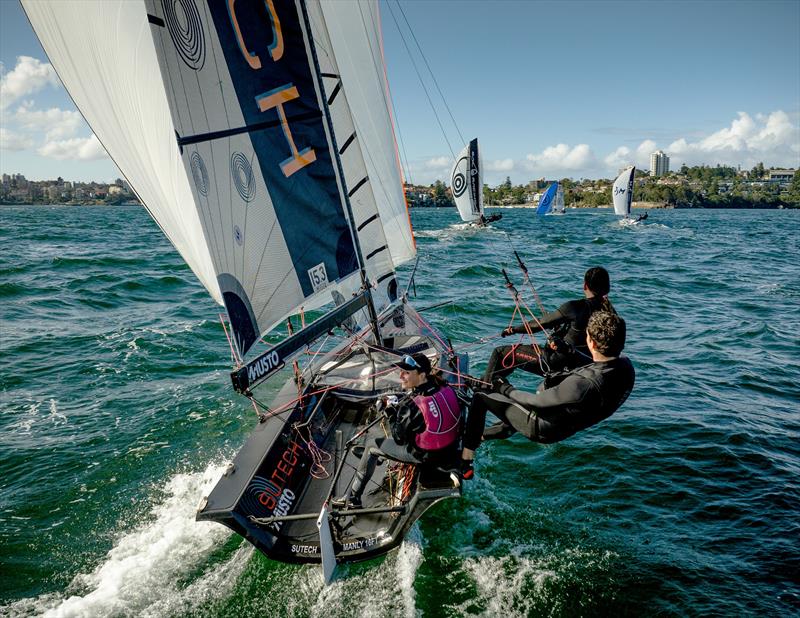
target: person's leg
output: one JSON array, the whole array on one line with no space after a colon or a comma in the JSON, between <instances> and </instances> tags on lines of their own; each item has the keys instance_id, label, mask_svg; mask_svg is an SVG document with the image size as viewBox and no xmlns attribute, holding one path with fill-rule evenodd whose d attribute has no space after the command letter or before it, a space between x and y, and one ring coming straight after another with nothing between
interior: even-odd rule
<instances>
[{"instance_id":1,"label":"person's leg","mask_svg":"<svg viewBox=\"0 0 800 618\"><path fill-rule=\"evenodd\" d=\"M491 395L479 392L474 394L472 401L468 410L463 441L464 452L474 453L474 451L480 444L484 429L488 407L485 402ZM473 459L470 455L469 459Z\"/></svg>"},{"instance_id":2,"label":"person's leg","mask_svg":"<svg viewBox=\"0 0 800 618\"><path fill-rule=\"evenodd\" d=\"M406 447L399 445L391 438L377 438L365 449L351 485L350 498L351 502L358 504L365 489L367 480L371 477L374 470L374 465L378 458L382 457L403 463L419 464L420 462Z\"/></svg>"},{"instance_id":3,"label":"person's leg","mask_svg":"<svg viewBox=\"0 0 800 618\"><path fill-rule=\"evenodd\" d=\"M360 500L363 493L366 479L371 475L370 469L373 468L376 460L381 454L380 450L377 446L375 439L368 442L360 459L358 467L354 475L350 490L350 501L356 505L360 504Z\"/></svg>"},{"instance_id":4,"label":"person's leg","mask_svg":"<svg viewBox=\"0 0 800 618\"><path fill-rule=\"evenodd\" d=\"M499 394L493 394L487 403L488 409L506 426L502 430L507 433L507 437L516 432L520 433L530 440L535 440L537 436L536 427L536 416L532 413L513 401ZM492 427L487 429L493 429L490 435L496 433L498 438L501 437L499 430Z\"/></svg>"},{"instance_id":5,"label":"person's leg","mask_svg":"<svg viewBox=\"0 0 800 618\"><path fill-rule=\"evenodd\" d=\"M493 350L482 379L484 382L491 383L494 379L508 377L514 370L519 369L542 376L547 365L542 365L539 354L540 348L524 344L518 344L498 347Z\"/></svg>"},{"instance_id":6,"label":"person's leg","mask_svg":"<svg viewBox=\"0 0 800 618\"><path fill-rule=\"evenodd\" d=\"M471 463L474 458L474 453L482 439L495 439L512 435L517 431L533 441L536 437L536 417L510 399L497 393L476 393L469 408L464 439L464 448L462 452L462 461L467 462L462 468L471 471ZM488 428L484 428L487 411L491 411L502 422Z\"/></svg>"}]
</instances>

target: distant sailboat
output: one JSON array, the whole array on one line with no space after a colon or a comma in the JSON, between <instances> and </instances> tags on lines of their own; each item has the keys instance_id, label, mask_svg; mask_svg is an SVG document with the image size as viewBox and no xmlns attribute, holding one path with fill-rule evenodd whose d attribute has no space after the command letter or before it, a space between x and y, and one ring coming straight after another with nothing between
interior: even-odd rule
<instances>
[{"instance_id":1,"label":"distant sailboat","mask_svg":"<svg viewBox=\"0 0 800 618\"><path fill-rule=\"evenodd\" d=\"M478 148L478 142L477 138L470 141L468 145L459 153L451 174L451 188L458 212L464 222L484 225L489 222L499 220L503 215L495 214L488 218L484 215L482 166Z\"/></svg>"},{"instance_id":2,"label":"distant sailboat","mask_svg":"<svg viewBox=\"0 0 800 618\"><path fill-rule=\"evenodd\" d=\"M457 476L381 461L367 481L373 489L362 510L334 507L329 500L349 487L359 460L354 450L361 438L382 436L380 399L402 393L393 363L407 354L422 352L451 382L463 366L444 338L408 304L398 288L395 267L415 257L415 248L400 176L383 61L378 2L321 2L317 0L271 0L264 2L22 0L23 6L48 56L79 109L158 224L227 315L237 367L231 374L234 390L250 398L260 417L256 428L209 496L202 500L196 519L220 522L240 534L268 556L279 561L322 563L328 580L336 563L368 559L396 547L417 518L436 501L462 493ZM286 365L295 371L269 407L260 402L260 386ZM262 336L288 321L289 336L264 351ZM326 305L329 311L306 326L305 311ZM480 188L480 173L464 178L464 189Z\"/></svg>"},{"instance_id":3,"label":"distant sailboat","mask_svg":"<svg viewBox=\"0 0 800 618\"><path fill-rule=\"evenodd\" d=\"M542 216L550 213L553 208L554 203L558 191L559 183L551 183L541 197L537 209L536 214Z\"/></svg>"},{"instance_id":4,"label":"distant sailboat","mask_svg":"<svg viewBox=\"0 0 800 618\"><path fill-rule=\"evenodd\" d=\"M635 173L635 166L631 166L623 171L617 178L613 184L612 191L613 202L615 214L621 216L623 221L634 222L630 217L632 201L634 179Z\"/></svg>"}]
</instances>

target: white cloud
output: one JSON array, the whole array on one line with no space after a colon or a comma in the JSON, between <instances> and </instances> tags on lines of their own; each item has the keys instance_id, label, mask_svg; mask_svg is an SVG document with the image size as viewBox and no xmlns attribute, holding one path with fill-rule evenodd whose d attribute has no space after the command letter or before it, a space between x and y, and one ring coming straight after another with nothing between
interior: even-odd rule
<instances>
[{"instance_id":1,"label":"white cloud","mask_svg":"<svg viewBox=\"0 0 800 618\"><path fill-rule=\"evenodd\" d=\"M753 166L760 162L768 166L782 166L795 167L800 165L800 127L792 123L786 112L779 110L766 115L758 114L754 118L745 112L739 112L737 118L732 121L731 125L695 142L690 142L685 138L681 138L671 143L665 150L678 164L697 165L703 164L712 165L719 164Z\"/></svg>"},{"instance_id":2,"label":"white cloud","mask_svg":"<svg viewBox=\"0 0 800 618\"><path fill-rule=\"evenodd\" d=\"M511 158L507 158L491 161L484 164L484 168L486 171L499 172L512 172L515 168L515 161Z\"/></svg>"},{"instance_id":3,"label":"white cloud","mask_svg":"<svg viewBox=\"0 0 800 618\"><path fill-rule=\"evenodd\" d=\"M451 168L453 165L453 159L449 157L445 156L441 156L432 158L424 162L422 168L428 170L439 170Z\"/></svg>"},{"instance_id":4,"label":"white cloud","mask_svg":"<svg viewBox=\"0 0 800 618\"><path fill-rule=\"evenodd\" d=\"M573 147L566 144L560 144L545 148L540 154L527 154L525 168L530 171L542 176L562 176L589 171L597 166L597 160L591 148L586 144L579 144Z\"/></svg>"},{"instance_id":5,"label":"white cloud","mask_svg":"<svg viewBox=\"0 0 800 618\"><path fill-rule=\"evenodd\" d=\"M650 161L650 155L657 150L657 143L652 140L644 140L637 148L635 153L634 160L637 167L649 169Z\"/></svg>"},{"instance_id":6,"label":"white cloud","mask_svg":"<svg viewBox=\"0 0 800 618\"><path fill-rule=\"evenodd\" d=\"M24 96L34 93L49 85L57 86L59 82L53 67L48 63L44 63L35 58L27 56L18 56L17 64L13 70L7 73L3 72L0 82L0 108L5 109Z\"/></svg>"},{"instance_id":7,"label":"white cloud","mask_svg":"<svg viewBox=\"0 0 800 618\"><path fill-rule=\"evenodd\" d=\"M15 151L20 151L28 149L33 146L33 141L27 136L14 133L0 126L0 150Z\"/></svg>"},{"instance_id":8,"label":"white cloud","mask_svg":"<svg viewBox=\"0 0 800 618\"><path fill-rule=\"evenodd\" d=\"M58 141L51 141L46 143L36 151L42 156L61 160L95 160L107 158L107 154L94 134L87 138L76 138Z\"/></svg>"},{"instance_id":9,"label":"white cloud","mask_svg":"<svg viewBox=\"0 0 800 618\"><path fill-rule=\"evenodd\" d=\"M76 111L63 110L56 108L45 110L36 110L32 108L32 103L27 103L17 109L13 119L23 128L32 131L45 132L45 141L49 142L63 139L74 135L83 124L83 120L80 114Z\"/></svg>"},{"instance_id":10,"label":"white cloud","mask_svg":"<svg viewBox=\"0 0 800 618\"><path fill-rule=\"evenodd\" d=\"M633 158L630 149L625 146L621 146L604 158L603 161L608 168L622 168L630 164Z\"/></svg>"}]
</instances>

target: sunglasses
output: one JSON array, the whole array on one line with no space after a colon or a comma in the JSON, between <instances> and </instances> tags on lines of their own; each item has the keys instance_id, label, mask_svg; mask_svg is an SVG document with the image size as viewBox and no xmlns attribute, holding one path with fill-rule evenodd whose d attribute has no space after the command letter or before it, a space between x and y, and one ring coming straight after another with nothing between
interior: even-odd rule
<instances>
[{"instance_id":1,"label":"sunglasses","mask_svg":"<svg viewBox=\"0 0 800 618\"><path fill-rule=\"evenodd\" d=\"M419 365L412 356L408 355L407 355L403 357L403 362L406 366L407 365L416 369L421 369Z\"/></svg>"}]
</instances>

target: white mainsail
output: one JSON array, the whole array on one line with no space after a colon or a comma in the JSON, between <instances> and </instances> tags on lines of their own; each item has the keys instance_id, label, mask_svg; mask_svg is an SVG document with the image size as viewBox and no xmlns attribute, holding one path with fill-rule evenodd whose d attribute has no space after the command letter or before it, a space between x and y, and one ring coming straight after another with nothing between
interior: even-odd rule
<instances>
[{"instance_id":1,"label":"white mainsail","mask_svg":"<svg viewBox=\"0 0 800 618\"><path fill-rule=\"evenodd\" d=\"M413 258L416 253L402 181L399 157L391 115L391 101L385 70L378 1L343 1L318 3L322 10L333 48L360 144L370 183L370 192L375 200L394 266L397 266ZM347 137L336 136L340 145ZM312 14L312 27L316 24Z\"/></svg>"},{"instance_id":2,"label":"white mainsail","mask_svg":"<svg viewBox=\"0 0 800 618\"><path fill-rule=\"evenodd\" d=\"M551 214L564 214L565 210L564 195L562 184L558 182L558 187L556 193L552 206Z\"/></svg>"},{"instance_id":3,"label":"white mainsail","mask_svg":"<svg viewBox=\"0 0 800 618\"><path fill-rule=\"evenodd\" d=\"M254 3L182 1L82 2L73 0L23 1L38 34L67 87L103 143L114 142L123 153L132 136L144 135L169 154L154 162L145 148L137 148L125 159L108 149L153 215L218 301L225 303L239 351L245 354L260 336L297 310L346 300L362 286L359 270L364 269L378 312L398 296L393 266L415 255L389 113L376 3L275 0ZM150 183L166 192L154 168L172 169L183 192L178 199L155 200L161 208L154 208ZM140 99L159 102L157 118L126 102ZM187 229L193 230L185 251L173 237ZM99 83L108 93L99 105L92 98ZM193 250L205 257L205 262L186 256ZM191 221L172 221L185 212ZM352 40L365 48L352 52Z\"/></svg>"},{"instance_id":4,"label":"white mainsail","mask_svg":"<svg viewBox=\"0 0 800 618\"><path fill-rule=\"evenodd\" d=\"M222 298L185 169L181 162L166 95L158 77L158 62L143 1L114 2L63 0L43 2L23 0L22 5L48 57L79 110L133 189L166 235L215 300L222 304ZM201 176L207 173L203 168L195 172Z\"/></svg>"},{"instance_id":5,"label":"white mainsail","mask_svg":"<svg viewBox=\"0 0 800 618\"><path fill-rule=\"evenodd\" d=\"M479 156L477 139L473 139L459 154L451 174L451 187L456 205L462 220L466 222L478 221L483 213L483 196L482 167Z\"/></svg>"},{"instance_id":6,"label":"white mainsail","mask_svg":"<svg viewBox=\"0 0 800 618\"><path fill-rule=\"evenodd\" d=\"M633 186L635 171L635 166L631 166L623 171L617 178L613 184L612 191L613 202L615 214L626 217L630 215L632 202Z\"/></svg>"}]
</instances>

